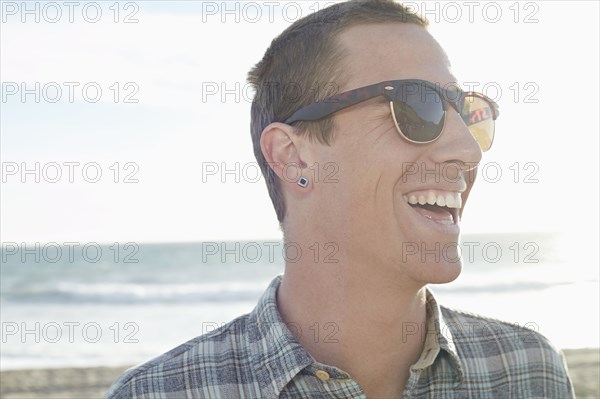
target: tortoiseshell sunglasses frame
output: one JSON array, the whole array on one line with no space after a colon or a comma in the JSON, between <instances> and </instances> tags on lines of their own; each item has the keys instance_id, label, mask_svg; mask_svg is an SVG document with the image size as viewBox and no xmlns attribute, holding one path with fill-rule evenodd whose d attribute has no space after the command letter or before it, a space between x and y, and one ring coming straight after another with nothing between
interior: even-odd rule
<instances>
[{"instance_id":1,"label":"tortoiseshell sunglasses frame","mask_svg":"<svg viewBox=\"0 0 600 399\"><path fill-rule=\"evenodd\" d=\"M441 128L434 140L422 141L415 141L405 136L398 125L395 115L393 105L394 101L402 101L402 87L412 84L420 85L435 92L439 97L438 101L441 100L444 113L448 110L448 103L459 113L467 126L490 117L495 121L499 115L499 108L496 102L481 93L471 91L465 92L459 89L455 90L447 90L432 82L417 79L387 81L347 91L301 108L282 122L286 124L291 124L298 121L316 121L344 109L379 96L385 96L390 102L392 117L399 133L407 140L414 143L429 143L437 139L443 130L444 123L442 122ZM467 115L461 114L464 103L470 96L482 99L489 104L492 115L475 114L477 110ZM423 96L427 100L427 93Z\"/></svg>"}]
</instances>

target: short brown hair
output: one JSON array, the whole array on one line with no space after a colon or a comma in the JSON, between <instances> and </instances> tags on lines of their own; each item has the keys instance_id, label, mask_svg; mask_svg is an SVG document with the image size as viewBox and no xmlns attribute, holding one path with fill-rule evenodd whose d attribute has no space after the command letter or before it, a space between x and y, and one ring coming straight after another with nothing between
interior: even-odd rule
<instances>
[{"instance_id":1,"label":"short brown hair","mask_svg":"<svg viewBox=\"0 0 600 399\"><path fill-rule=\"evenodd\" d=\"M251 108L251 132L255 157L265 178L269 194L273 203L279 223L283 224L286 208L279 178L267 163L261 149L260 142L262 131L272 122L281 121L303 106L322 100L336 93L348 78L343 71L344 51L336 42L337 37L342 31L359 24L399 22L417 24L424 27L428 25L427 20L412 12L402 5L392 0L351 0L343 3L338 3L298 20L272 41L263 58L248 74L248 81L256 91ZM309 134L310 139L316 139L325 144L330 143L333 126L333 116L317 121L301 121L296 124L298 134Z\"/></svg>"}]
</instances>

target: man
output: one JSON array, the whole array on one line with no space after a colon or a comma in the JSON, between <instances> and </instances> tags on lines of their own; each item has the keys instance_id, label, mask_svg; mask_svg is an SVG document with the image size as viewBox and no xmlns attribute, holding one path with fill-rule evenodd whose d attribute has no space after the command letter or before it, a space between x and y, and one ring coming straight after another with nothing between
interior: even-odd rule
<instances>
[{"instance_id":1,"label":"man","mask_svg":"<svg viewBox=\"0 0 600 399\"><path fill-rule=\"evenodd\" d=\"M509 324L441 307L425 285L450 282L458 276L462 267L454 244L459 240L459 222L473 179L473 169L492 142L498 107L485 96L460 94L445 53L426 29L426 22L392 1L360 1L343 2L297 22L278 37L248 77L258 90L252 109L252 133L256 158L262 166L285 240L305 254L286 264L284 276L273 279L254 311L126 373L111 389L106 398L351 398L454 397L468 398L574 397L562 355L541 335ZM289 87L302 88L292 97Z\"/></svg>"}]
</instances>

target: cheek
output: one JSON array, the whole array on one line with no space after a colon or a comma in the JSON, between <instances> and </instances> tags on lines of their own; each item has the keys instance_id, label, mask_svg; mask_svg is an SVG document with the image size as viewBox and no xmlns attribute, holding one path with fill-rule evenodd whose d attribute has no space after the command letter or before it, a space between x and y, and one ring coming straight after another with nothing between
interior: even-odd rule
<instances>
[{"instance_id":1,"label":"cheek","mask_svg":"<svg viewBox=\"0 0 600 399\"><path fill-rule=\"evenodd\" d=\"M339 206L355 212L354 217L360 217L360 212L368 214L387 214L388 219L393 211L397 195L396 191L402 192L399 188L411 181L403 176L421 157L425 148L407 142L400 137L394 126L379 130L367 130L362 133L351 129L344 131L336 131L333 145L321 147L316 164L307 171L323 185L324 198L330 196L335 197ZM348 137L342 137L345 133ZM403 199L401 194L398 198Z\"/></svg>"},{"instance_id":2,"label":"cheek","mask_svg":"<svg viewBox=\"0 0 600 399\"><path fill-rule=\"evenodd\" d=\"M410 165L417 164L424 156L427 150L427 145L411 143L402 138L394 127L394 132L386 137L386 140L381 140L375 155L385 166L385 170L399 176L410 169Z\"/></svg>"}]
</instances>

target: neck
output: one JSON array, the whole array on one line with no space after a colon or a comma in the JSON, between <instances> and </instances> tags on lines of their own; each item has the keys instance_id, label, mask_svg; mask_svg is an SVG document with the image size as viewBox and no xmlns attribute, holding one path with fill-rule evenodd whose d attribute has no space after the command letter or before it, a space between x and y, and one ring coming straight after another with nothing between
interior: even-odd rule
<instances>
[{"instance_id":1,"label":"neck","mask_svg":"<svg viewBox=\"0 0 600 399\"><path fill-rule=\"evenodd\" d=\"M318 362L340 368L350 374L359 384L368 397L402 397L404 386L408 378L410 366L418 360L423 347L422 335L414 332L426 324L425 287L404 282L392 273L393 266L379 264L371 264L351 259L343 254L337 256L338 263L315 263L312 251L310 256L305 255L297 262L286 265L284 277L277 294L278 308L283 318L300 343ZM319 255L324 253L322 244Z\"/></svg>"}]
</instances>

